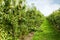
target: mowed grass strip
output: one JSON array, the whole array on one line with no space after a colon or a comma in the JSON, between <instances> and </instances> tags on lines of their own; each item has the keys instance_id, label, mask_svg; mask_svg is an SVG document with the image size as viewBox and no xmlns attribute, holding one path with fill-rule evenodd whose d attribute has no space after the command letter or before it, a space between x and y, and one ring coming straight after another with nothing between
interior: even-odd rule
<instances>
[{"instance_id":1,"label":"mowed grass strip","mask_svg":"<svg viewBox=\"0 0 60 40\"><path fill-rule=\"evenodd\" d=\"M52 23L51 25L49 21L45 19L45 20L41 26L40 26L39 30L42 30L40 31L35 32L34 36L32 40L60 40L60 32L58 32L53 28Z\"/></svg>"}]
</instances>

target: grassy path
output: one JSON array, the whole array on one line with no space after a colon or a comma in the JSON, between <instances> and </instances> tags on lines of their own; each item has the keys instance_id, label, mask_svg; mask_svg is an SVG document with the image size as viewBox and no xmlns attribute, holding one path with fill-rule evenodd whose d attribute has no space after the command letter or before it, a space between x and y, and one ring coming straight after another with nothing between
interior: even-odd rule
<instances>
[{"instance_id":1,"label":"grassy path","mask_svg":"<svg viewBox=\"0 0 60 40\"><path fill-rule=\"evenodd\" d=\"M49 22L48 20L45 20L39 29L43 31L39 31L35 32L34 36L32 40L60 40L60 32L57 32Z\"/></svg>"}]
</instances>

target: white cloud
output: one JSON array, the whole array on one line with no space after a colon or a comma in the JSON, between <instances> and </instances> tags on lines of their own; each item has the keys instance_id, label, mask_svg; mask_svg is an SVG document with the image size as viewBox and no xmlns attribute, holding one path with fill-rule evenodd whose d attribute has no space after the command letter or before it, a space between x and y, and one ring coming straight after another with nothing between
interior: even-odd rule
<instances>
[{"instance_id":1,"label":"white cloud","mask_svg":"<svg viewBox=\"0 0 60 40\"><path fill-rule=\"evenodd\" d=\"M54 11L58 9L59 7L60 9L60 5L58 4L50 4L54 1L52 0L34 0L36 1L32 0L34 1L31 0L27 1L29 6L30 5L32 4L30 3L34 3L37 9L41 11L45 16L47 16L53 12Z\"/></svg>"}]
</instances>

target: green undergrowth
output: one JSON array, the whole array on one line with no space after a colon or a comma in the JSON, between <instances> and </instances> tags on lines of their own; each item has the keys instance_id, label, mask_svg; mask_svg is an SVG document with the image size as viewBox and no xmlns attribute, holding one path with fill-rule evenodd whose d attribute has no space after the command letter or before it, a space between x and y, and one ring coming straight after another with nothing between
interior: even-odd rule
<instances>
[{"instance_id":1,"label":"green undergrowth","mask_svg":"<svg viewBox=\"0 0 60 40\"><path fill-rule=\"evenodd\" d=\"M35 32L35 33L32 40L60 40L60 32L59 32L53 28L53 26L54 25L50 24L51 23L47 20L46 19L40 27L39 30L42 30L40 31Z\"/></svg>"}]
</instances>

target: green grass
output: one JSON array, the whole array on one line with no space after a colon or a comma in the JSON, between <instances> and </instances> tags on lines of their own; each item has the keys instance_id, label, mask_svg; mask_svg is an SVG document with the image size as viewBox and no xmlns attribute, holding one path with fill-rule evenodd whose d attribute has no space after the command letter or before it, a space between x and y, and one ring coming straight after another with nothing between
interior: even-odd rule
<instances>
[{"instance_id":1,"label":"green grass","mask_svg":"<svg viewBox=\"0 0 60 40\"><path fill-rule=\"evenodd\" d=\"M32 40L60 40L60 32L59 32L53 28L54 27L50 24L48 20L45 20L39 29L40 30L42 31L39 31L35 32L35 33Z\"/></svg>"}]
</instances>

